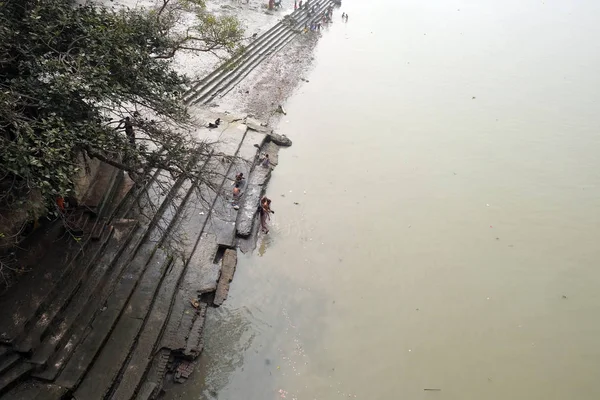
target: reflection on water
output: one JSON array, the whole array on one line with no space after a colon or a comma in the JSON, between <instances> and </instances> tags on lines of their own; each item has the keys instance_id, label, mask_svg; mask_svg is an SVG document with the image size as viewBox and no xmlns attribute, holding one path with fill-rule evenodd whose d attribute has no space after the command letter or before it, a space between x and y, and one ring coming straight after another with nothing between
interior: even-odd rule
<instances>
[{"instance_id":1,"label":"reflection on water","mask_svg":"<svg viewBox=\"0 0 600 400\"><path fill-rule=\"evenodd\" d=\"M201 374L207 376L171 390L166 398L271 399L463 399L598 399L600 367L600 301L597 239L600 233L600 116L597 112L600 58L594 39L600 36L600 3L588 0L564 2L522 0L361 2L346 0L333 25L320 41L309 80L290 101L278 132L292 137L295 145L282 151L267 192L276 210L269 235L261 237L255 254L241 255L229 299L222 308L211 312ZM343 10L350 15L347 25L338 18Z\"/></svg>"}]
</instances>

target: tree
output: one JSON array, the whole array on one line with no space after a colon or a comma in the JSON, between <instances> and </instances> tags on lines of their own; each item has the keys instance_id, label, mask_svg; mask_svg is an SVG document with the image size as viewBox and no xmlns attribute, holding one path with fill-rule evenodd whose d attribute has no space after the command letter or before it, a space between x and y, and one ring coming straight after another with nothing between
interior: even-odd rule
<instances>
[{"instance_id":1,"label":"tree","mask_svg":"<svg viewBox=\"0 0 600 400\"><path fill-rule=\"evenodd\" d=\"M78 5L72 0L0 0L0 208L5 212L17 208L33 209L30 196L34 192L50 211L54 210L56 197L70 194L74 187L74 178L81 169L80 155L101 160L130 173L161 167L176 176L184 174L201 178L199 169L192 167L191 157L208 153L211 145L193 140L183 133L190 119L181 98L189 79L173 69L172 58L180 50L207 52L223 51L232 52L238 48L243 32L237 20L229 17L215 17L207 12L201 0L161 0L159 8L148 10L114 10L91 4ZM130 115L136 132L136 143L133 147L124 133L116 129L118 121ZM195 25L183 29L178 25L183 12L194 12L197 16Z\"/></svg>"}]
</instances>

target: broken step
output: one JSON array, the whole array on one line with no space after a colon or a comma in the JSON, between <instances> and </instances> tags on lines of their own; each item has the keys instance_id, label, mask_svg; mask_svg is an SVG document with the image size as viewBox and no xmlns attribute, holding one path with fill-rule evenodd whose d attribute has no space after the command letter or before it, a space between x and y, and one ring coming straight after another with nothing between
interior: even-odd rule
<instances>
[{"instance_id":1,"label":"broken step","mask_svg":"<svg viewBox=\"0 0 600 400\"><path fill-rule=\"evenodd\" d=\"M98 295L99 288L105 279L105 275L112 270L132 238L137 222L133 220L115 220L112 225L112 234L98 260L94 264L91 272L80 286L63 311L57 316L52 324L47 329L43 329L45 325L39 321L28 335L28 346L33 348L33 344L43 336L41 344L33 352L30 362L39 365L44 365L60 344L65 335L75 322L83 323L78 318L87 303ZM27 347L25 343L21 345L21 349Z\"/></svg>"},{"instance_id":2,"label":"broken step","mask_svg":"<svg viewBox=\"0 0 600 400\"><path fill-rule=\"evenodd\" d=\"M74 398L84 400L103 399L112 386L120 370L127 359L132 348L147 317L148 312L153 302L159 286L163 280L166 271L171 262L171 258L161 249L157 248L143 275L103 347L87 371L79 363L80 358L74 358L70 361L76 361L74 375L68 365L56 382L64 386L73 387L77 384L76 377L86 373L81 382L74 393ZM123 304L110 304L113 297L109 299L107 309L101 315L99 323L103 325L112 324L113 314L120 313ZM90 354L90 350L97 350L97 345L88 343L87 347L82 347L85 353ZM93 332L98 328L95 320ZM87 338L82 344L86 344Z\"/></svg>"}]
</instances>

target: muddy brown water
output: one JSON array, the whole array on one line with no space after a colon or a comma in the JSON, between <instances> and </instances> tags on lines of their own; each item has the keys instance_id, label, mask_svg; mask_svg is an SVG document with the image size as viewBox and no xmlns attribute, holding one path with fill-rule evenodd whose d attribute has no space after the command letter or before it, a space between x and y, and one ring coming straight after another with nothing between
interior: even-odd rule
<instances>
[{"instance_id":1,"label":"muddy brown water","mask_svg":"<svg viewBox=\"0 0 600 400\"><path fill-rule=\"evenodd\" d=\"M600 3L593 1L371 1L345 0L330 29L324 33L315 53L315 67L289 103L278 131L294 139L294 146L282 152L268 190L275 212L270 235L261 237L255 254L241 255L229 300L209 315L205 351L192 381L168 391L168 399L439 399L600 399L600 349L600 185L600 76L599 27ZM341 10L349 13L349 23L341 23Z\"/></svg>"}]
</instances>

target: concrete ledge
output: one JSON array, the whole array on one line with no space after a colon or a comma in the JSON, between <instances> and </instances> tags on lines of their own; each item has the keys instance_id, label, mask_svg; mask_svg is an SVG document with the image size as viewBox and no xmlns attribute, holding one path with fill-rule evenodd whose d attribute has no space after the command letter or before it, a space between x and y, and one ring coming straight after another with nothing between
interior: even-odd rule
<instances>
[{"instance_id":1,"label":"concrete ledge","mask_svg":"<svg viewBox=\"0 0 600 400\"><path fill-rule=\"evenodd\" d=\"M222 264L221 273L215 294L215 298L213 302L214 306L220 306L226 300L229 291L230 283L233 279L237 263L237 250L227 249L224 254L222 260Z\"/></svg>"}]
</instances>

